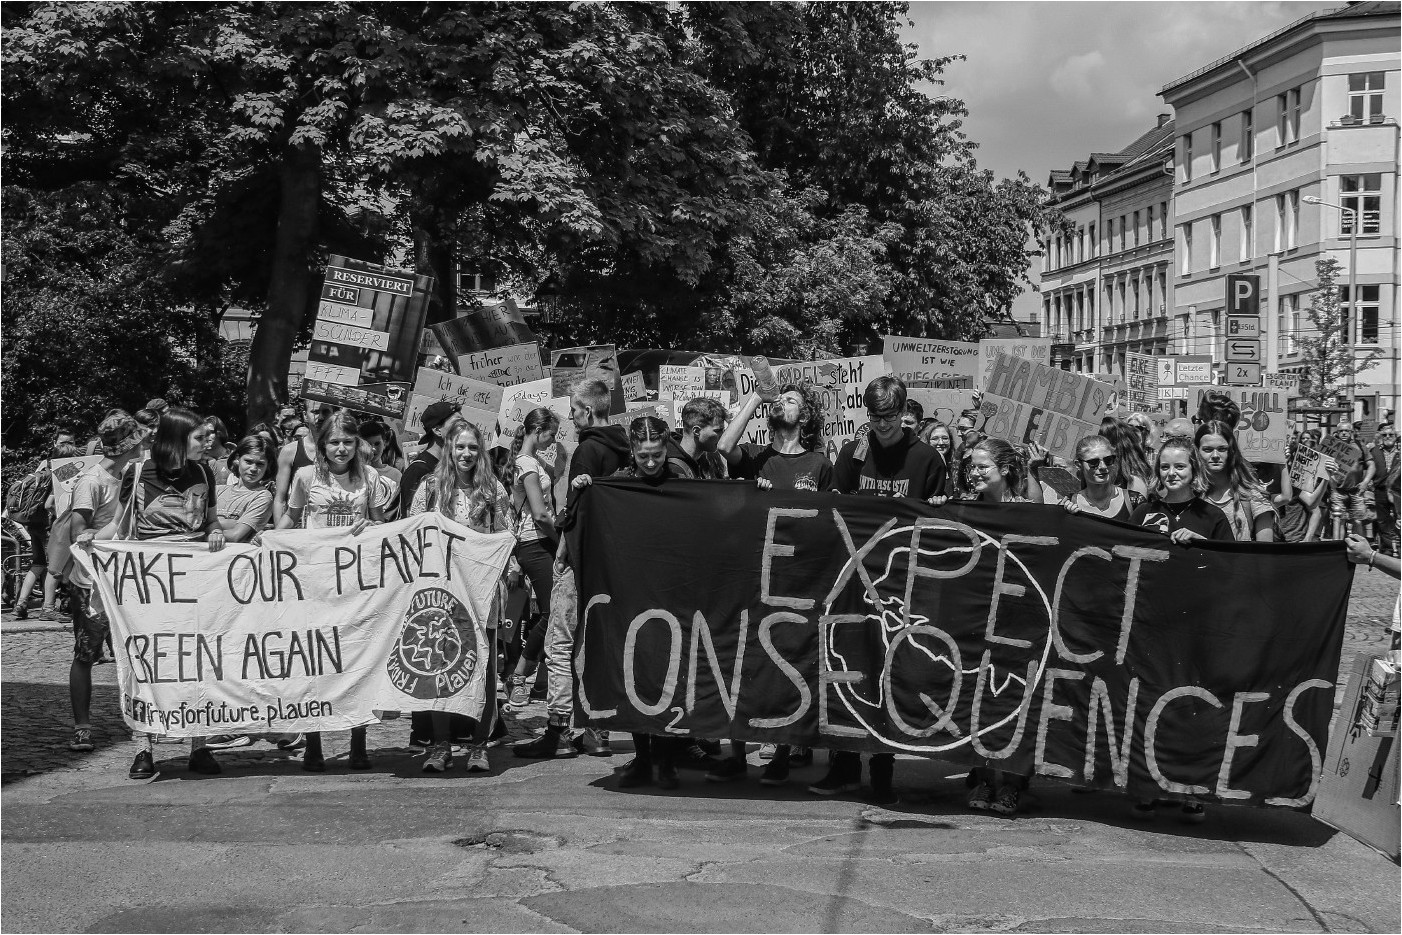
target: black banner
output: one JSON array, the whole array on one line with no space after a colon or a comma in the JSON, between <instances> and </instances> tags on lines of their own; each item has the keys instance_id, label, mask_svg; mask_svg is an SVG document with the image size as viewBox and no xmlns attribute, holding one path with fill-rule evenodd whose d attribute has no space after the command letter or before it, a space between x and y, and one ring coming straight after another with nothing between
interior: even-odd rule
<instances>
[{"instance_id":1,"label":"black banner","mask_svg":"<svg viewBox=\"0 0 1402 935\"><path fill-rule=\"evenodd\" d=\"M1153 796L1191 794L1235 804L1305 806L1314 796L1329 725L1352 572L1339 544L1277 545L1210 543L1184 548L1144 528L1070 515L1054 505L959 503L936 509L910 500L757 491L751 483L671 481L656 487L633 481L602 481L585 490L569 543L579 577L578 716L609 729L928 755Z\"/></svg>"}]
</instances>

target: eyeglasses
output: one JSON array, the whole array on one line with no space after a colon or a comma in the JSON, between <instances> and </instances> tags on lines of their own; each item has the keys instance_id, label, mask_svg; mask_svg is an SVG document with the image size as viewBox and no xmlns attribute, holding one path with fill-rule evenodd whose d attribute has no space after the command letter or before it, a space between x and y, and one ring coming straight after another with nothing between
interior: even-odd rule
<instances>
[{"instance_id":1,"label":"eyeglasses","mask_svg":"<svg viewBox=\"0 0 1402 935\"><path fill-rule=\"evenodd\" d=\"M1109 455L1103 457L1095 458L1081 459L1081 463L1091 468L1098 468L1102 466L1109 468L1115 466L1117 459L1117 455Z\"/></svg>"},{"instance_id":2,"label":"eyeglasses","mask_svg":"<svg viewBox=\"0 0 1402 935\"><path fill-rule=\"evenodd\" d=\"M900 422L903 414L898 411L893 413L883 414L877 414L868 409L867 414L868 420L874 423L895 424Z\"/></svg>"}]
</instances>

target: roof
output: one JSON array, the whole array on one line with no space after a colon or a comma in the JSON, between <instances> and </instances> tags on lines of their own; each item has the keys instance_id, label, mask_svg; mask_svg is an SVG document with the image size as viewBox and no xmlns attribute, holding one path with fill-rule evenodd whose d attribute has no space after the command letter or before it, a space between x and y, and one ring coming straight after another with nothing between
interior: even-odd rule
<instances>
[{"instance_id":1,"label":"roof","mask_svg":"<svg viewBox=\"0 0 1402 935\"><path fill-rule=\"evenodd\" d=\"M1088 161L1076 161L1070 170L1051 170L1048 187L1054 187L1055 183L1075 182L1077 176L1093 165L1098 169L1104 169L1097 179L1096 183L1130 172L1164 147L1174 142L1174 120L1168 119L1140 136L1119 152L1111 153L1092 153Z\"/></svg>"},{"instance_id":2,"label":"roof","mask_svg":"<svg viewBox=\"0 0 1402 935\"><path fill-rule=\"evenodd\" d=\"M1332 9L1317 11L1301 18L1265 36L1234 52L1165 85L1158 94L1162 96L1211 72L1228 65L1281 38L1304 28L1313 22L1377 16L1397 16L1402 9L1402 0L1369 0L1369 2L1356 2Z\"/></svg>"}]
</instances>

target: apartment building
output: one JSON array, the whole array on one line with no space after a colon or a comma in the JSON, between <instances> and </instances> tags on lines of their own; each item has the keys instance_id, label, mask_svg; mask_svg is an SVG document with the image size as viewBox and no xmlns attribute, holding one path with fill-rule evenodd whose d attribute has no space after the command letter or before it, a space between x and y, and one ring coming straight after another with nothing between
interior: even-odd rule
<instances>
[{"instance_id":1,"label":"apartment building","mask_svg":"<svg viewBox=\"0 0 1402 935\"><path fill-rule=\"evenodd\" d=\"M1123 374L1125 352L1161 355L1174 352L1169 313L1173 307L1172 160L1175 135L1174 123L1165 113L1153 128L1122 150L1112 153L1093 153L1067 170L1053 170L1048 182L1054 204L1061 210L1065 225L1046 245L1041 278L1045 331L1053 337L1053 363L1074 372Z\"/></svg>"},{"instance_id":2,"label":"apartment building","mask_svg":"<svg viewBox=\"0 0 1402 935\"><path fill-rule=\"evenodd\" d=\"M1398 294L1398 199L1399 117L1402 113L1402 55L1399 51L1399 2L1364 2L1313 14L1165 86L1159 94L1175 113L1171 332L1183 338L1176 351L1223 358L1225 279L1230 273L1258 273L1263 283L1264 364L1268 371L1299 371L1298 337L1311 329L1307 313L1316 283L1315 261L1324 256L1335 257L1343 268L1339 283L1347 283L1350 270L1350 238L1357 223L1356 297L1357 311L1351 323L1358 353L1381 352L1379 359L1357 377L1361 417L1378 395L1383 409L1396 409L1399 384Z\"/></svg>"}]
</instances>

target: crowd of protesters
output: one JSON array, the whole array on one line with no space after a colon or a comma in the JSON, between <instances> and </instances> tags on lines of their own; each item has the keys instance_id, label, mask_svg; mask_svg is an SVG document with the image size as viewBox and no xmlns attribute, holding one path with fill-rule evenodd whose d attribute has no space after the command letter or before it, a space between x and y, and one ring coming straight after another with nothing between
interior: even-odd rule
<instances>
[{"instance_id":1,"label":"crowd of protesters","mask_svg":"<svg viewBox=\"0 0 1402 935\"><path fill-rule=\"evenodd\" d=\"M596 478L623 475L659 485L673 479L746 479L767 490L914 498L937 506L957 499L1057 505L1072 513L1147 527L1184 546L1198 539L1302 542L1329 533L1329 514L1342 520L1349 559L1397 575L1398 436L1392 424L1381 425L1371 446L1358 443L1346 423L1334 438L1358 450L1347 469L1325 458L1327 477L1309 490L1294 490L1287 467L1248 463L1237 443L1239 412L1228 396L1209 393L1195 419L1172 419L1158 433L1144 415L1106 416L1098 433L1078 440L1073 462L1061 462L1042 448L984 435L978 409L965 410L952 426L926 417L898 378L883 375L864 387L865 427L830 460L823 450L823 396L808 384L781 386L770 400L751 394L731 409L708 397L683 404L677 430L652 415L611 424L612 389L598 380L576 384L569 400L577 438L572 448L557 441L559 418L547 407L533 410L512 437L493 439L493 427L471 424L447 401L425 408L418 448L407 460L389 424L319 404L291 410L235 439L222 422L155 399L133 414L116 408L105 415L85 450L103 457L76 481L69 508L58 517L43 465L8 491L5 506L26 531L32 561L12 607L17 618L28 615L32 593L42 594L41 618L56 619L59 594L65 591L75 639L70 684L74 723L70 750L92 751L91 666L111 660L111 636L100 602L71 552L98 538L199 540L213 552L272 528L338 528L351 537L371 524L434 510L480 532L512 531L518 541L489 625L499 652L480 719L420 711L410 716L408 743L424 751L423 771L442 773L464 754L468 773L491 771L487 750L509 735L504 718L518 716L543 686L548 718L540 737L514 745L514 756L537 759L613 752L607 734L572 724L577 590L566 538L576 496ZM700 768L708 782L744 781L749 769L744 741L633 735L634 758L618 771L618 786L677 788L680 768ZM301 753L304 770L326 770L321 736L313 735L226 735L191 739L189 770L220 773L214 751L267 742ZM1019 809L1031 772L988 765L969 773L968 807L1010 815ZM807 788L825 797L862 790L860 755L833 750L826 773ZM813 750L763 744L761 784L783 785L792 769L813 763ZM897 801L892 753L869 756L867 799L887 806ZM136 780L155 776L151 734L137 734L139 748L128 774ZM349 768L372 769L364 726L351 731ZM767 411L769 444L742 444L746 427L757 410ZM51 459L83 454L74 433L55 437ZM1200 802L1178 802L1184 821L1202 820ZM1364 537L1369 517L1363 494L1372 490L1374 544ZM1135 814L1152 818L1156 802L1135 802ZM1305 431L1290 443L1319 446L1318 436Z\"/></svg>"}]
</instances>

